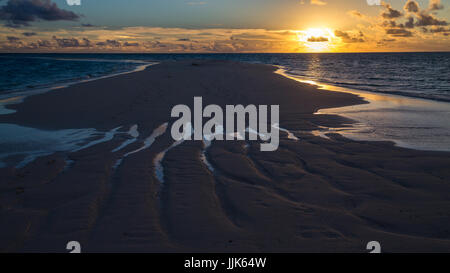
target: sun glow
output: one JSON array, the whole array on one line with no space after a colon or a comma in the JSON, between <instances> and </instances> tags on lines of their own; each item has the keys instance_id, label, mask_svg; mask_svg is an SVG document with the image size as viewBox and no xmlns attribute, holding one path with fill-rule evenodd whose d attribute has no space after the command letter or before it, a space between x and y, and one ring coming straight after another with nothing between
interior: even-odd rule
<instances>
[{"instance_id":1,"label":"sun glow","mask_svg":"<svg viewBox=\"0 0 450 273\"><path fill-rule=\"evenodd\" d=\"M316 52L323 52L332 51L336 46L337 41L336 37L331 29L325 28L312 28L305 30L297 32L297 38L299 42L310 50Z\"/></svg>"}]
</instances>

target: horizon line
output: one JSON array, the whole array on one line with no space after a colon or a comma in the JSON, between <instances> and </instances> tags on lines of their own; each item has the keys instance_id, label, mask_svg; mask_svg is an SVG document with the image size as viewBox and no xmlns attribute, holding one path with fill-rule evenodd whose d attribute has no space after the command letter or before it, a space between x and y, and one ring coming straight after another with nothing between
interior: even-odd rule
<instances>
[{"instance_id":1,"label":"horizon line","mask_svg":"<svg viewBox=\"0 0 450 273\"><path fill-rule=\"evenodd\" d=\"M105 52L1 52L0 50L0 54L193 54L229 54L369 54L392 53L450 53L450 50L446 51L441 51L436 51L365 51L343 52L121 52L117 51Z\"/></svg>"}]
</instances>

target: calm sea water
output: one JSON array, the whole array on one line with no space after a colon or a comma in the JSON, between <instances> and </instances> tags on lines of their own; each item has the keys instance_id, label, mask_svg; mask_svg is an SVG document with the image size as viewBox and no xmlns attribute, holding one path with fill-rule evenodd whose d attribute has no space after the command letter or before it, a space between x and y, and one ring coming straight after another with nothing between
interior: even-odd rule
<instances>
[{"instance_id":1,"label":"calm sea water","mask_svg":"<svg viewBox=\"0 0 450 273\"><path fill-rule=\"evenodd\" d=\"M422 98L446 101L450 101L450 52L445 53L385 53L367 54L363 53L347 54L0 54L0 98L11 97L14 93L104 76L133 70L148 62L168 60L193 59L219 59L280 65L284 67L287 73L304 79L344 87L375 92L382 92Z\"/></svg>"}]
</instances>

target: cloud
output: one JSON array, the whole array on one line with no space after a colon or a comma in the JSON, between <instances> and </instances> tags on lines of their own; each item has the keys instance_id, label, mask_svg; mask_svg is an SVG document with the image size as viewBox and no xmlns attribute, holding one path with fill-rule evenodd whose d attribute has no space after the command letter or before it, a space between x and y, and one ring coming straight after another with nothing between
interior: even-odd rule
<instances>
[{"instance_id":1,"label":"cloud","mask_svg":"<svg viewBox=\"0 0 450 273\"><path fill-rule=\"evenodd\" d=\"M58 38L55 36L52 38L57 42L58 46L62 48L69 47L77 47L79 46L79 42L77 39L73 38Z\"/></svg>"},{"instance_id":2,"label":"cloud","mask_svg":"<svg viewBox=\"0 0 450 273\"><path fill-rule=\"evenodd\" d=\"M139 45L139 43L135 42L127 42L123 43L123 46L126 47L138 47Z\"/></svg>"},{"instance_id":3,"label":"cloud","mask_svg":"<svg viewBox=\"0 0 450 273\"><path fill-rule=\"evenodd\" d=\"M404 10L411 13L415 13L419 12L419 5L416 1L412 0L408 0L405 5L404 8Z\"/></svg>"},{"instance_id":4,"label":"cloud","mask_svg":"<svg viewBox=\"0 0 450 273\"><path fill-rule=\"evenodd\" d=\"M311 37L306 40L309 42L327 42L330 40L326 37Z\"/></svg>"},{"instance_id":5,"label":"cloud","mask_svg":"<svg viewBox=\"0 0 450 273\"><path fill-rule=\"evenodd\" d=\"M444 9L444 6L442 5L440 0L430 0L429 6L429 10L431 11L440 10Z\"/></svg>"},{"instance_id":6,"label":"cloud","mask_svg":"<svg viewBox=\"0 0 450 273\"><path fill-rule=\"evenodd\" d=\"M405 22L404 27L407 28L414 28L415 24L414 22L414 18L412 17L408 17L408 21Z\"/></svg>"},{"instance_id":7,"label":"cloud","mask_svg":"<svg viewBox=\"0 0 450 273\"><path fill-rule=\"evenodd\" d=\"M382 27L387 28L406 28L411 29L415 27L414 17L408 17L406 22L402 23L397 23L397 22L393 20L389 21L385 21L382 23Z\"/></svg>"},{"instance_id":8,"label":"cloud","mask_svg":"<svg viewBox=\"0 0 450 273\"><path fill-rule=\"evenodd\" d=\"M89 23L85 23L80 25L83 27L95 27L95 25Z\"/></svg>"},{"instance_id":9,"label":"cloud","mask_svg":"<svg viewBox=\"0 0 450 273\"><path fill-rule=\"evenodd\" d=\"M403 14L403 13L399 11L392 8L390 4L383 2L382 1L382 6L386 9L382 12L381 16L386 19L393 19L398 18L404 15Z\"/></svg>"},{"instance_id":10,"label":"cloud","mask_svg":"<svg viewBox=\"0 0 450 273\"><path fill-rule=\"evenodd\" d=\"M97 46L104 47L116 48L120 48L122 45L119 41L115 40L109 40L109 39L103 42L100 42L96 43Z\"/></svg>"},{"instance_id":11,"label":"cloud","mask_svg":"<svg viewBox=\"0 0 450 273\"><path fill-rule=\"evenodd\" d=\"M346 13L350 15L350 16L358 18L362 18L364 15L360 12L356 10L351 10Z\"/></svg>"},{"instance_id":12,"label":"cloud","mask_svg":"<svg viewBox=\"0 0 450 273\"><path fill-rule=\"evenodd\" d=\"M106 28L99 26L86 28L74 27L67 29L40 29L37 35L30 37L25 37L15 29L0 26L0 32L4 38L0 40L0 51L5 52L120 52L175 53L187 52L192 53L211 53L240 52L244 53L263 52L312 52L311 45L321 43L307 42L308 36L301 30L290 30L284 29L278 30L256 29L221 28L172 28L140 26L136 27ZM427 50L448 50L447 37L448 33L433 27L434 32L422 33L423 26L410 29L406 27L407 20L384 20L379 13L376 17L368 16L368 25L359 25L353 29L344 29L324 35L316 35L316 38L322 36L328 39L327 46L330 51L355 52L375 51L379 50L390 51ZM21 43L9 43L6 39L7 35L21 38ZM395 25L380 26L380 19L388 22L393 21ZM409 36L407 32L394 31L386 29L402 29L412 32ZM416 14L408 14L416 23ZM52 36L60 40L59 44ZM88 43L83 37L90 39ZM382 39L397 41L389 42ZM300 42L300 35L303 35Z\"/></svg>"},{"instance_id":13,"label":"cloud","mask_svg":"<svg viewBox=\"0 0 450 273\"><path fill-rule=\"evenodd\" d=\"M21 34L24 36L29 37L37 35L37 33L33 32L25 32Z\"/></svg>"},{"instance_id":14,"label":"cloud","mask_svg":"<svg viewBox=\"0 0 450 273\"><path fill-rule=\"evenodd\" d=\"M450 33L450 28L438 27L434 27L436 28L431 28L429 31L432 33Z\"/></svg>"},{"instance_id":15,"label":"cloud","mask_svg":"<svg viewBox=\"0 0 450 273\"><path fill-rule=\"evenodd\" d=\"M19 43L21 41L20 38L13 36L7 36L7 39L9 43Z\"/></svg>"},{"instance_id":16,"label":"cloud","mask_svg":"<svg viewBox=\"0 0 450 273\"><path fill-rule=\"evenodd\" d=\"M384 2L382 3L386 10L381 15L382 18L390 20L385 20L380 26L385 29L385 33L391 36L398 37L410 37L414 36L413 30L417 27L422 28L423 33L429 33L427 27L434 26L447 26L448 22L444 19L437 18L431 11L436 10L444 8L443 7L440 1L431 1L428 9L421 10L421 9L417 1L413 0L407 0L404 6L404 10L409 14L406 21L402 22L395 21L402 16L399 11L394 11L390 5Z\"/></svg>"},{"instance_id":17,"label":"cloud","mask_svg":"<svg viewBox=\"0 0 450 273\"><path fill-rule=\"evenodd\" d=\"M387 27L391 27L389 28L396 27L397 27L397 22L392 20L390 21L384 21L381 25L381 26L386 28Z\"/></svg>"},{"instance_id":18,"label":"cloud","mask_svg":"<svg viewBox=\"0 0 450 273\"><path fill-rule=\"evenodd\" d=\"M432 14L428 14L425 12L419 12L421 13L417 14L418 20L416 24L414 25L419 26L444 26L448 25L448 22L442 19L442 20L437 18L433 15Z\"/></svg>"},{"instance_id":19,"label":"cloud","mask_svg":"<svg viewBox=\"0 0 450 273\"><path fill-rule=\"evenodd\" d=\"M312 0L309 2L313 5L317 5L322 6L327 4L327 3L321 0Z\"/></svg>"},{"instance_id":20,"label":"cloud","mask_svg":"<svg viewBox=\"0 0 450 273\"><path fill-rule=\"evenodd\" d=\"M55 36L53 36L53 38L56 42L59 48L72 48L87 47L91 47L92 45L91 41L90 40L86 38L82 38L80 43L80 41L79 40L75 38L59 38Z\"/></svg>"},{"instance_id":21,"label":"cloud","mask_svg":"<svg viewBox=\"0 0 450 273\"><path fill-rule=\"evenodd\" d=\"M447 21L443 19L439 19L429 12L439 10L444 8L440 0L430 0L429 6L427 10L420 10L419 4L415 1L411 0L408 0L404 8L408 11L412 13L417 17L417 21L414 25L419 27L434 26L444 26L448 25Z\"/></svg>"},{"instance_id":22,"label":"cloud","mask_svg":"<svg viewBox=\"0 0 450 273\"><path fill-rule=\"evenodd\" d=\"M38 47L52 47L52 45L50 41L46 40L38 40L37 43Z\"/></svg>"},{"instance_id":23,"label":"cloud","mask_svg":"<svg viewBox=\"0 0 450 273\"><path fill-rule=\"evenodd\" d=\"M439 10L445 9L441 3L446 1L430 0L427 7L421 8L419 4L428 1L408 0L401 0L394 3L402 2L404 4L402 9L393 8L389 3L382 2L382 9L378 16L374 16L366 15L356 10L351 10L346 13L350 16L364 22L367 24L358 24L357 28L366 34L364 47L369 46L373 48L383 48L383 50L401 51L418 50L448 50L448 39L438 36L450 36L450 31L448 19L438 15ZM348 36L356 38L354 35L347 35L337 32L334 36L341 36L342 41L350 41ZM358 47L357 43L354 47Z\"/></svg>"},{"instance_id":24,"label":"cloud","mask_svg":"<svg viewBox=\"0 0 450 273\"><path fill-rule=\"evenodd\" d=\"M230 29L214 28L196 29L149 27L131 27L112 29L105 29L101 27L94 27L90 28L73 28L69 31L64 29L55 31L42 29L37 36L24 39L27 43L22 46L0 42L0 50L11 52L89 52L109 51L114 52L118 51L129 52L234 52L294 52L308 49L299 44L297 38L297 31L283 30L248 29ZM3 32L15 37L16 30L4 28ZM86 42L80 37L89 37L90 43Z\"/></svg>"},{"instance_id":25,"label":"cloud","mask_svg":"<svg viewBox=\"0 0 450 273\"><path fill-rule=\"evenodd\" d=\"M399 28L395 29L388 29L386 30L386 34L388 34L394 37L412 37L413 35L413 33L412 32L405 29Z\"/></svg>"},{"instance_id":26,"label":"cloud","mask_svg":"<svg viewBox=\"0 0 450 273\"><path fill-rule=\"evenodd\" d=\"M361 43L365 42L364 35L362 32L360 32L356 35L350 35L349 32L342 31L338 30L337 29L334 33L337 37L341 38L344 43Z\"/></svg>"},{"instance_id":27,"label":"cloud","mask_svg":"<svg viewBox=\"0 0 450 273\"><path fill-rule=\"evenodd\" d=\"M61 9L54 3L49 0L8 0L7 4L0 8L0 20L6 21L8 26L13 27L28 26L30 22L39 21L37 20L51 21L66 20L73 21L79 19L79 15L69 11Z\"/></svg>"},{"instance_id":28,"label":"cloud","mask_svg":"<svg viewBox=\"0 0 450 273\"><path fill-rule=\"evenodd\" d=\"M384 39L383 39L377 42L377 46L379 47L388 45L389 44L393 43L398 40L391 38L386 38Z\"/></svg>"}]
</instances>

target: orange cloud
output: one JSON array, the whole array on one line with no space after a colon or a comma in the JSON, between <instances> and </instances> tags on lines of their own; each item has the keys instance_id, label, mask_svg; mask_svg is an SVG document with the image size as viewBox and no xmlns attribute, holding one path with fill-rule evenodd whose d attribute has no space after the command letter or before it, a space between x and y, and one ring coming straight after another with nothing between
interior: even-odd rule
<instances>
[{"instance_id":1,"label":"orange cloud","mask_svg":"<svg viewBox=\"0 0 450 273\"><path fill-rule=\"evenodd\" d=\"M311 0L311 4L314 5L318 5L323 6L321 5L326 5L327 3L321 0Z\"/></svg>"}]
</instances>

